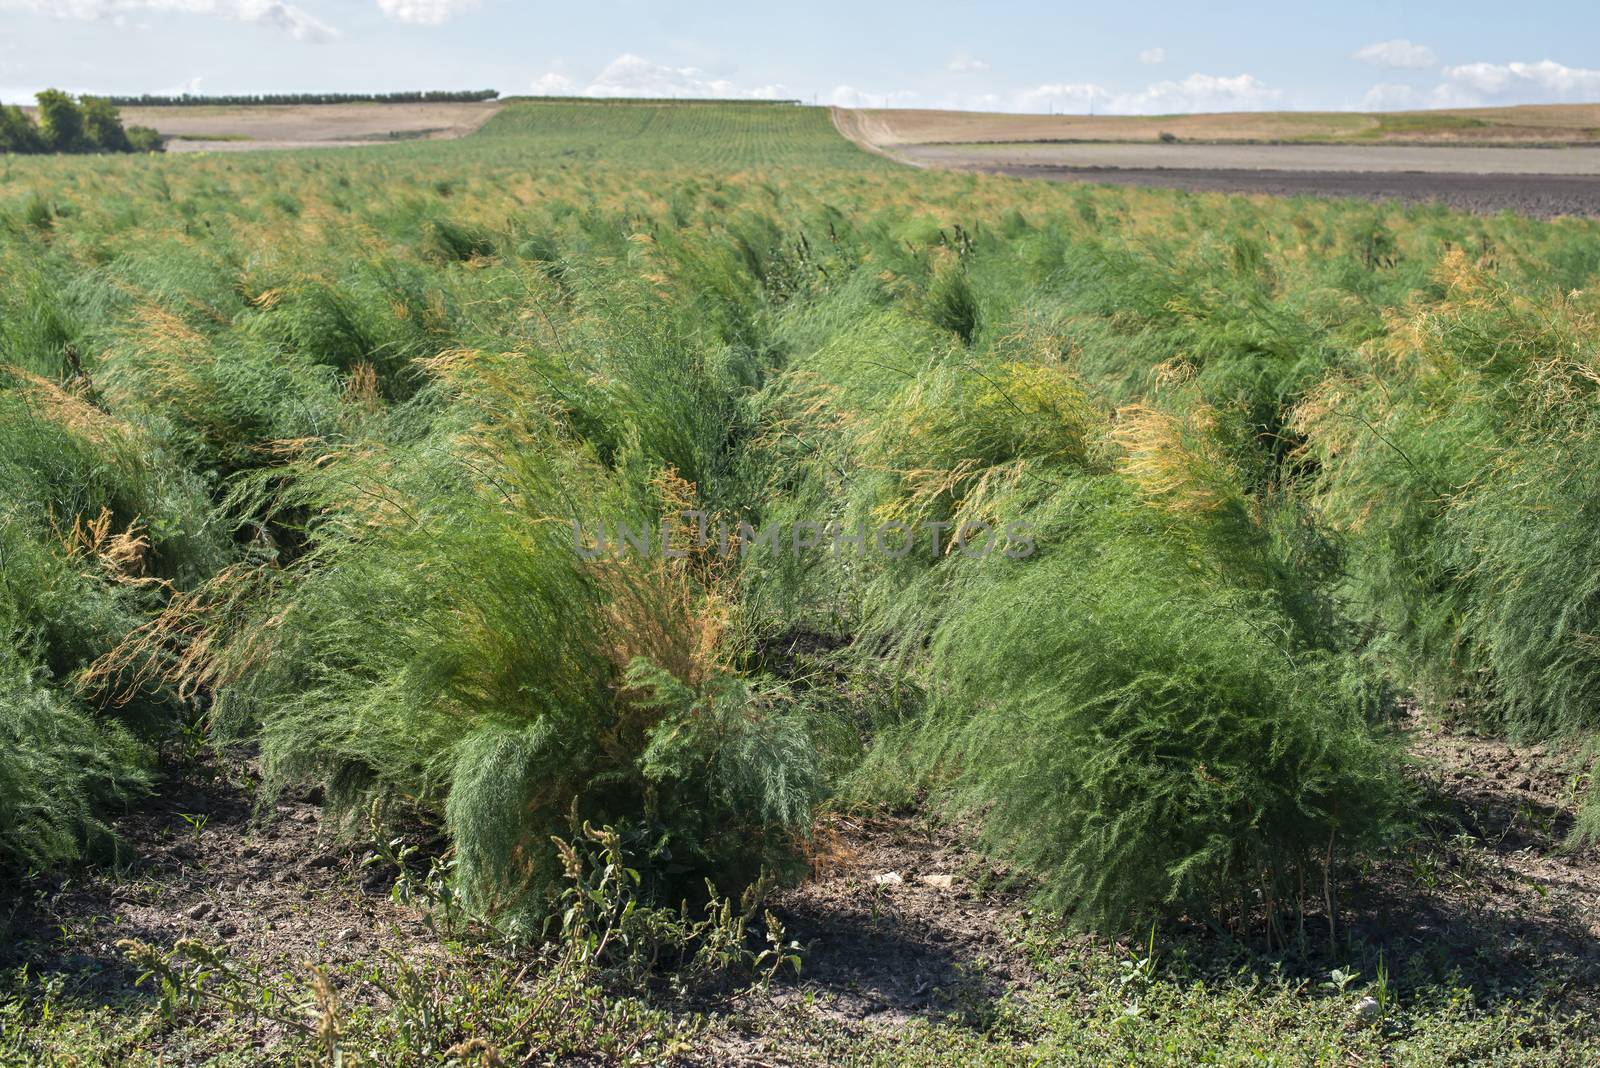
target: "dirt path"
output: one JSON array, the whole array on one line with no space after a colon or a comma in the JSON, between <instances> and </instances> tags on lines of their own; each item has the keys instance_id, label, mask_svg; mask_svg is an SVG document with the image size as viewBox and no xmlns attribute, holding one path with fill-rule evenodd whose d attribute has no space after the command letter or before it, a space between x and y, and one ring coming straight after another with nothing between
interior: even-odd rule
<instances>
[{"instance_id":1,"label":"dirt path","mask_svg":"<svg viewBox=\"0 0 1600 1068\"><path fill-rule=\"evenodd\" d=\"M829 113L834 126L842 136L866 151L910 166L922 168L931 165L909 158L894 150L898 142L889 125L874 114L860 109L833 107Z\"/></svg>"}]
</instances>

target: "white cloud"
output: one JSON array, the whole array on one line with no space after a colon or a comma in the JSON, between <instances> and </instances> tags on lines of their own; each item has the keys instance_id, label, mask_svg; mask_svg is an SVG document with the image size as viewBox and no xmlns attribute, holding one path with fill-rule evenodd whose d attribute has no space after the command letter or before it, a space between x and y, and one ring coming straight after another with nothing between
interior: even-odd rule
<instances>
[{"instance_id":1,"label":"white cloud","mask_svg":"<svg viewBox=\"0 0 1600 1068\"><path fill-rule=\"evenodd\" d=\"M532 88L535 95L556 96L565 96L578 95L579 87L571 78L557 72L551 71L543 75L533 83Z\"/></svg>"},{"instance_id":2,"label":"white cloud","mask_svg":"<svg viewBox=\"0 0 1600 1068\"><path fill-rule=\"evenodd\" d=\"M477 6L479 0L377 0L378 6L384 15L397 21L422 25L439 25L466 10Z\"/></svg>"},{"instance_id":3,"label":"white cloud","mask_svg":"<svg viewBox=\"0 0 1600 1068\"><path fill-rule=\"evenodd\" d=\"M946 63L946 69L953 72L964 73L975 73L990 70L990 64L973 56L965 50L957 50Z\"/></svg>"},{"instance_id":4,"label":"white cloud","mask_svg":"<svg viewBox=\"0 0 1600 1068\"><path fill-rule=\"evenodd\" d=\"M571 95L604 98L710 98L777 99L788 95L787 88L776 84L757 87L742 87L729 80L715 77L695 66L674 67L654 62L629 52L616 58L590 82L583 84L558 72L548 72L533 83L534 92L544 95Z\"/></svg>"},{"instance_id":5,"label":"white cloud","mask_svg":"<svg viewBox=\"0 0 1600 1068\"><path fill-rule=\"evenodd\" d=\"M1076 111L1087 112L1096 101L1101 111L1114 94L1103 87L1092 83L1053 83L1017 91L1012 94L1010 110L1025 112Z\"/></svg>"},{"instance_id":6,"label":"white cloud","mask_svg":"<svg viewBox=\"0 0 1600 1068\"><path fill-rule=\"evenodd\" d=\"M321 39L336 36L338 32L303 9L279 0L0 0L0 11L21 11L74 20L120 20L128 15L141 12L194 14L272 26L299 40Z\"/></svg>"},{"instance_id":7,"label":"white cloud","mask_svg":"<svg viewBox=\"0 0 1600 1068\"><path fill-rule=\"evenodd\" d=\"M1143 51L1139 53L1139 60L1142 64L1149 65L1158 65L1164 63L1167 57L1165 49L1161 47L1154 47Z\"/></svg>"},{"instance_id":8,"label":"white cloud","mask_svg":"<svg viewBox=\"0 0 1600 1068\"><path fill-rule=\"evenodd\" d=\"M829 103L836 107L857 108L905 107L914 106L920 95L913 91L865 91L849 85L839 85L828 95Z\"/></svg>"},{"instance_id":9,"label":"white cloud","mask_svg":"<svg viewBox=\"0 0 1600 1068\"><path fill-rule=\"evenodd\" d=\"M1119 94L1109 100L1104 109L1107 113L1126 114L1150 114L1266 110L1281 106L1283 93L1248 74L1226 77L1194 73L1182 81L1158 81L1138 92Z\"/></svg>"},{"instance_id":10,"label":"white cloud","mask_svg":"<svg viewBox=\"0 0 1600 1068\"><path fill-rule=\"evenodd\" d=\"M1085 82L1051 83L1001 92L961 93L922 99L917 93L865 91L848 85L835 88L828 101L837 106L873 108L898 106L1029 113L1114 114L1161 114L1207 111L1263 110L1282 106L1284 93L1245 73L1231 78L1194 73L1182 81L1157 81L1136 92L1122 92L1097 83Z\"/></svg>"},{"instance_id":11,"label":"white cloud","mask_svg":"<svg viewBox=\"0 0 1600 1068\"><path fill-rule=\"evenodd\" d=\"M1352 54L1353 59L1395 69L1431 69L1437 65L1438 59L1434 51L1428 46L1415 43L1403 38L1397 38L1368 45Z\"/></svg>"},{"instance_id":12,"label":"white cloud","mask_svg":"<svg viewBox=\"0 0 1600 1068\"><path fill-rule=\"evenodd\" d=\"M1359 106L1362 110L1391 110L1450 107L1510 106L1520 104L1590 102L1600 101L1600 70L1569 67L1551 60L1537 62L1475 63L1447 67L1441 72L1443 80L1426 90L1403 84L1380 82L1367 91Z\"/></svg>"},{"instance_id":13,"label":"white cloud","mask_svg":"<svg viewBox=\"0 0 1600 1068\"><path fill-rule=\"evenodd\" d=\"M1393 83L1380 83L1373 86L1364 96L1360 105L1360 110L1377 111L1411 110L1427 106L1428 100L1425 95L1412 86Z\"/></svg>"},{"instance_id":14,"label":"white cloud","mask_svg":"<svg viewBox=\"0 0 1600 1068\"><path fill-rule=\"evenodd\" d=\"M1433 102L1442 106L1477 106L1534 103L1591 102L1600 99L1600 70L1569 67L1548 59L1536 63L1514 62L1498 64L1484 62L1448 67L1443 72L1445 80L1433 91Z\"/></svg>"},{"instance_id":15,"label":"white cloud","mask_svg":"<svg viewBox=\"0 0 1600 1068\"><path fill-rule=\"evenodd\" d=\"M199 95L201 90L202 77L196 75L179 84L156 90L154 95L173 97L186 95Z\"/></svg>"}]
</instances>

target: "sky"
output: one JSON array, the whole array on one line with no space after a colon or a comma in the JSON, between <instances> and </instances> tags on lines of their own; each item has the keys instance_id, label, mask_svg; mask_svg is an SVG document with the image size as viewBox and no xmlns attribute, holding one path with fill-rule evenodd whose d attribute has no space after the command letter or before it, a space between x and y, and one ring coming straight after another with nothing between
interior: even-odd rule
<instances>
[{"instance_id":1,"label":"sky","mask_svg":"<svg viewBox=\"0 0 1600 1068\"><path fill-rule=\"evenodd\" d=\"M26 102L41 87L114 94L497 89L504 95L785 97L826 104L1044 112L1148 114L1228 110L1376 110L1550 102L1600 102L1600 3L1565 3L1395 2L1247 3L1208 2L1075 3L915 0L714 3L703 0L544 3L539 0L0 0L0 102Z\"/></svg>"}]
</instances>

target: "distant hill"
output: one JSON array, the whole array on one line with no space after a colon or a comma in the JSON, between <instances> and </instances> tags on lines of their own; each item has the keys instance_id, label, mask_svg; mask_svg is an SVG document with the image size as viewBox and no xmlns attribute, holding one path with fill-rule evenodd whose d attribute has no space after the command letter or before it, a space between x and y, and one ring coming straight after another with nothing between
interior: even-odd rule
<instances>
[{"instance_id":1,"label":"distant hill","mask_svg":"<svg viewBox=\"0 0 1600 1068\"><path fill-rule=\"evenodd\" d=\"M1368 113L1356 112L1249 112L1150 116L1046 115L900 109L839 109L842 129L878 147L947 143L1004 143L1070 141L1144 141L1401 143L1497 145L1600 144L1600 107L1600 103Z\"/></svg>"}]
</instances>

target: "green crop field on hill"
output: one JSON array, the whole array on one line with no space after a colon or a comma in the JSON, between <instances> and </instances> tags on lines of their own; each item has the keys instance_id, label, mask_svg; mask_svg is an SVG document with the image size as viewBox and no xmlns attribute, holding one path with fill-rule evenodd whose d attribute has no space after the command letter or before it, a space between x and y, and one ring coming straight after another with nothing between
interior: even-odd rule
<instances>
[{"instance_id":1,"label":"green crop field on hill","mask_svg":"<svg viewBox=\"0 0 1600 1068\"><path fill-rule=\"evenodd\" d=\"M1596 804L1588 779L1600 714L1600 222L1456 214L1440 208L1057 185L903 169L839 137L825 109L772 105L511 102L466 139L297 153L0 159L0 879L16 906L1 917L0 1063L87 1063L335 1063L694 1062L1578 1064L1600 1052L1593 1005ZM904 975L906 1015L870 1023L826 1009L829 944L916 939L909 877L863 876L813 966L803 894L857 851L839 831L894 817L973 847L962 910L996 900L1010 986L960 959L944 982ZM196 924L283 881L220 865L280 809L315 805L348 880ZM1544 771L1477 823L1474 795L1407 745L1538 745ZM390 951L322 917L376 900L415 933Z\"/></svg>"},{"instance_id":2,"label":"green crop field on hill","mask_svg":"<svg viewBox=\"0 0 1600 1068\"><path fill-rule=\"evenodd\" d=\"M674 164L721 170L800 165L850 169L875 166L879 162L839 137L826 109L782 104L688 104L582 103L565 101L546 103L519 102L497 113L478 134L483 140L497 139L511 152L547 152L562 159L611 162L652 168Z\"/></svg>"}]
</instances>

